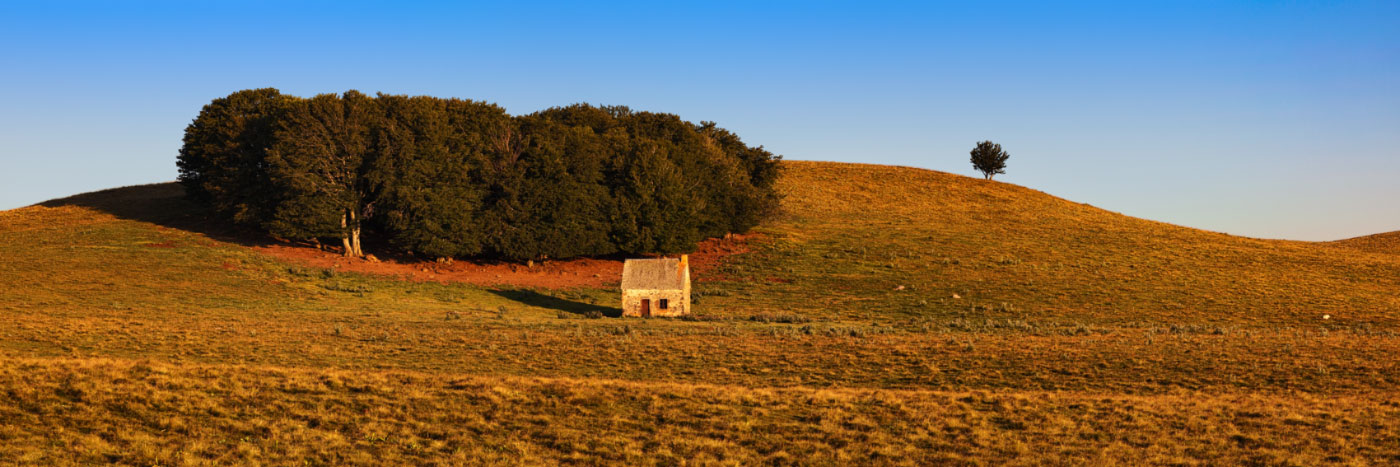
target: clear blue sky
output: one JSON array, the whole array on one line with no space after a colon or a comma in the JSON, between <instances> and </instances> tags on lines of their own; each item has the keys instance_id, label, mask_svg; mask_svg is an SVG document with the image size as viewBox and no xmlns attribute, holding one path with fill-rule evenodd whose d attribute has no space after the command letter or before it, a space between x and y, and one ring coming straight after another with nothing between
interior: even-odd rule
<instances>
[{"instance_id":1,"label":"clear blue sky","mask_svg":"<svg viewBox=\"0 0 1400 467\"><path fill-rule=\"evenodd\" d=\"M1054 2L723 2L549 3L493 2L485 5L333 2L32 2L0 4L0 210L107 187L172 180L182 131L205 102L239 89L271 86L299 96L347 89L491 100L518 114L575 102L614 104L674 113L692 121L711 120L790 159L899 164L972 175L967 153L977 140L993 139L1013 154L1003 180L1135 216L1255 237L1326 240L1400 229L1400 2L1100 2L1059 5Z\"/></svg>"}]
</instances>

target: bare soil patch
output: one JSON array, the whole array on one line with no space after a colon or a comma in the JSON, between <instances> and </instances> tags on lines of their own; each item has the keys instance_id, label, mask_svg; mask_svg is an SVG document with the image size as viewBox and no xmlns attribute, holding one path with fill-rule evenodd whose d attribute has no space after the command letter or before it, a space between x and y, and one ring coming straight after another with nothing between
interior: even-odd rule
<instances>
[{"instance_id":1,"label":"bare soil patch","mask_svg":"<svg viewBox=\"0 0 1400 467\"><path fill-rule=\"evenodd\" d=\"M442 262L397 258L382 258L378 262L356 258L347 258L334 250L323 250L307 245L279 243L252 247L256 251L302 266L334 269L342 271L392 276L407 280L446 283L467 283L489 286L503 285L557 289L580 287L606 287L618 285L621 275L623 258L583 258L543 261L532 265L504 262L465 260ZM761 234L742 234L705 240L689 258L693 276L700 281L709 272L721 264L727 256L750 252L749 243L760 238Z\"/></svg>"}]
</instances>

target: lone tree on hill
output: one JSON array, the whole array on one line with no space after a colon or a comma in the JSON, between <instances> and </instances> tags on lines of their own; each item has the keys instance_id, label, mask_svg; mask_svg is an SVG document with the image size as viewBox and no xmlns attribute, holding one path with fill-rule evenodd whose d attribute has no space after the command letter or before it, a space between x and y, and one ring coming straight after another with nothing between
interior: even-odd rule
<instances>
[{"instance_id":1,"label":"lone tree on hill","mask_svg":"<svg viewBox=\"0 0 1400 467\"><path fill-rule=\"evenodd\" d=\"M971 162L976 170L982 172L987 180L991 180L995 174L1005 174L1006 162L1009 158L1010 154L1002 149L1001 145L988 141L983 141L978 143L974 149L970 152L971 156Z\"/></svg>"}]
</instances>

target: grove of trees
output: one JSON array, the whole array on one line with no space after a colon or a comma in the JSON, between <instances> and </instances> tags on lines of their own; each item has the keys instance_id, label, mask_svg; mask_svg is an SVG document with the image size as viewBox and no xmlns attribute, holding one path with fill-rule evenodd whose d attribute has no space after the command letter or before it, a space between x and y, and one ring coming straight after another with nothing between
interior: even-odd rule
<instances>
[{"instance_id":1,"label":"grove of trees","mask_svg":"<svg viewBox=\"0 0 1400 467\"><path fill-rule=\"evenodd\" d=\"M513 117L497 105L471 100L349 92L300 98L271 89L242 90L207 104L187 129L178 160L180 180L191 197L208 203L220 217L282 238L313 240L335 239L349 256L363 256L361 237L375 235L396 251L428 257L481 257L520 260L630 253L667 253L693 250L699 240L749 230L776 209L780 157L760 147L748 147L738 136L709 122L696 125L674 115L579 104Z\"/></svg>"}]
</instances>

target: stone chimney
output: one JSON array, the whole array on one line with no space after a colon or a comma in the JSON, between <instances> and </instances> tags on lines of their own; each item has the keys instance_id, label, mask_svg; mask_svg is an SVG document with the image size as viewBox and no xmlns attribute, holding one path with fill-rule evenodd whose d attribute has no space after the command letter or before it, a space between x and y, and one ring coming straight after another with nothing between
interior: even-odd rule
<instances>
[{"instance_id":1,"label":"stone chimney","mask_svg":"<svg viewBox=\"0 0 1400 467\"><path fill-rule=\"evenodd\" d=\"M688 255L682 254L680 257L678 269L678 275L683 276L688 268Z\"/></svg>"}]
</instances>

